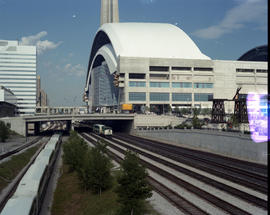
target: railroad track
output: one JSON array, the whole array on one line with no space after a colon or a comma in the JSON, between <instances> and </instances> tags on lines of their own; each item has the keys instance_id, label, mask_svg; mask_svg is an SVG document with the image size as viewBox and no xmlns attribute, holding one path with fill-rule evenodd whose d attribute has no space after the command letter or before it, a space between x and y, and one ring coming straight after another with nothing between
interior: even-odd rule
<instances>
[{"instance_id":1,"label":"railroad track","mask_svg":"<svg viewBox=\"0 0 270 215\"><path fill-rule=\"evenodd\" d=\"M120 135L114 135L114 137L119 139L123 141L127 141L132 144L136 146L141 147L153 152L160 154L164 156L185 164L205 171L212 174L242 185L265 194L267 194L268 190L268 176L267 167L261 165L216 155L211 153L203 152L184 148L166 144L133 136L131 135L122 134Z\"/></svg>"},{"instance_id":2,"label":"railroad track","mask_svg":"<svg viewBox=\"0 0 270 215\"><path fill-rule=\"evenodd\" d=\"M149 175L147 179L149 183L155 191L165 198L174 205L178 209L186 214L193 215L193 214L200 215L205 215L209 214L205 212L192 203L188 201L182 197L177 193L171 189L165 186ZM110 151L108 151L108 153L113 159L119 163L122 161L124 156L119 156L119 154L114 153ZM93 139L89 138L90 137L84 134L81 134L82 137L88 141L95 145L97 141L93 141ZM124 151L122 151L123 155Z\"/></svg>"},{"instance_id":3,"label":"railroad track","mask_svg":"<svg viewBox=\"0 0 270 215\"><path fill-rule=\"evenodd\" d=\"M19 152L38 142L38 141L42 139L42 137L40 136L38 137L37 137L33 140L28 143L21 146L17 148L6 153L0 155L0 161Z\"/></svg>"},{"instance_id":4,"label":"railroad track","mask_svg":"<svg viewBox=\"0 0 270 215\"><path fill-rule=\"evenodd\" d=\"M236 214L267 214L267 200L258 197L235 188L229 186L218 181L216 181L196 172L193 172L178 165L176 161L171 160L171 158L165 158L157 154L145 150L130 144L124 143L123 140L117 140L114 138L105 141L108 141L111 148L122 153L127 149L137 152L140 156L145 158L141 162L150 170L157 173L168 180L190 192L197 196L203 200L202 204L205 204L205 200L214 208L219 208L223 213ZM189 175L187 176L197 179L198 183L202 182L210 186L215 187L215 191L216 193L212 194L206 189L202 189L199 187L192 184L187 180L183 180L176 174L171 174L171 171L175 171L181 174ZM242 204L238 207L232 200L228 202L228 198L236 199L235 197L242 199L238 200ZM219 192L226 193L226 198L222 199L222 195L215 194ZM210 212L204 207L206 213L219 214L219 212ZM183 212L189 214L183 209L179 209ZM164 169L168 168L172 169L164 171ZM130 137L130 140L125 142L132 142ZM153 166L152 162L157 163ZM96 139L100 138L95 136ZM232 197L228 196L229 193ZM175 188L174 191L179 188ZM249 208L245 209L245 206ZM186 199L184 195L183 197Z\"/></svg>"}]
</instances>

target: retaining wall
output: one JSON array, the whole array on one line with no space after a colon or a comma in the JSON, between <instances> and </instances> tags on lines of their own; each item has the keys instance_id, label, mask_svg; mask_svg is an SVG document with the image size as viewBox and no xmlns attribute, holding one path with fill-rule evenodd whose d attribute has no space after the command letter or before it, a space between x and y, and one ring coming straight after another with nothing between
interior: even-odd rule
<instances>
[{"instance_id":1,"label":"retaining wall","mask_svg":"<svg viewBox=\"0 0 270 215\"><path fill-rule=\"evenodd\" d=\"M171 143L190 148L197 149L227 156L248 161L267 165L267 148L268 142L256 143L252 141L249 135L240 133L225 132L221 131L201 130L187 130L171 129L163 130L134 130L130 133L140 136L155 139L159 141Z\"/></svg>"}]
</instances>

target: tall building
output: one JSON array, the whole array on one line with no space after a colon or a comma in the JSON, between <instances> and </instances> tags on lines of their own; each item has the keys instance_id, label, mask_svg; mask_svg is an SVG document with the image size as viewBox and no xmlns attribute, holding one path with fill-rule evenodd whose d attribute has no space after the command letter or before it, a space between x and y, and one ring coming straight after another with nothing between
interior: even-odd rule
<instances>
[{"instance_id":1,"label":"tall building","mask_svg":"<svg viewBox=\"0 0 270 215\"><path fill-rule=\"evenodd\" d=\"M39 75L37 77L37 107L41 107L48 106L48 100L47 95L43 89L41 89L41 79Z\"/></svg>"},{"instance_id":2,"label":"tall building","mask_svg":"<svg viewBox=\"0 0 270 215\"><path fill-rule=\"evenodd\" d=\"M0 40L0 84L6 88L11 90L17 98L18 114L21 115L28 115L35 114L36 102L36 46L28 46L20 45L18 41Z\"/></svg>"},{"instance_id":3,"label":"tall building","mask_svg":"<svg viewBox=\"0 0 270 215\"><path fill-rule=\"evenodd\" d=\"M118 4L118 0L101 0L101 10L100 25L107 23L119 22L119 15Z\"/></svg>"}]
</instances>

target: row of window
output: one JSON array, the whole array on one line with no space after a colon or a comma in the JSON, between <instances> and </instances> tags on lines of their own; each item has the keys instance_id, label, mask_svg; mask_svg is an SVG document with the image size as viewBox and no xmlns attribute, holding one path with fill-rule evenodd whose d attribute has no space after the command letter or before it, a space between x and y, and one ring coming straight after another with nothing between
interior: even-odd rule
<instances>
[{"instance_id":1,"label":"row of window","mask_svg":"<svg viewBox=\"0 0 270 215\"><path fill-rule=\"evenodd\" d=\"M167 66L149 66L149 71L160 72L167 72L169 71L169 67ZM172 70L175 71L191 71L192 67L172 67ZM213 71L213 68L209 67L194 67L194 71Z\"/></svg>"},{"instance_id":2,"label":"row of window","mask_svg":"<svg viewBox=\"0 0 270 215\"><path fill-rule=\"evenodd\" d=\"M172 88L192 88L192 83L190 82L172 82ZM150 82L150 87L161 88L168 88L170 87L170 83L168 82ZM129 83L129 87L146 87L146 82L136 81L130 81ZM213 88L213 83L194 83L194 88Z\"/></svg>"},{"instance_id":3,"label":"row of window","mask_svg":"<svg viewBox=\"0 0 270 215\"><path fill-rule=\"evenodd\" d=\"M255 69L246 69L238 68L237 67L236 72L254 73L255 71ZM268 73L268 70L266 69L257 69L256 72L259 73Z\"/></svg>"},{"instance_id":4,"label":"row of window","mask_svg":"<svg viewBox=\"0 0 270 215\"><path fill-rule=\"evenodd\" d=\"M150 97L150 101L169 101L170 99L170 93L149 93ZM172 101L192 101L192 93L172 93ZM144 92L129 92L129 101L146 101L146 93ZM194 93L194 101L209 101L209 99L213 97L213 94L209 93Z\"/></svg>"}]
</instances>

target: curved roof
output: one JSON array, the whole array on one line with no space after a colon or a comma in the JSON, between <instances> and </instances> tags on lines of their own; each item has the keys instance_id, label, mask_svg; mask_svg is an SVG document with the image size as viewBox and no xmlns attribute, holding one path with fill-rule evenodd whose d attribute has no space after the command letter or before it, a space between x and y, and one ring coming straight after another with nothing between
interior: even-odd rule
<instances>
[{"instance_id":1,"label":"curved roof","mask_svg":"<svg viewBox=\"0 0 270 215\"><path fill-rule=\"evenodd\" d=\"M268 45L262 45L264 46L259 46L252 49L243 54L238 60L239 61L268 61Z\"/></svg>"},{"instance_id":2,"label":"curved roof","mask_svg":"<svg viewBox=\"0 0 270 215\"><path fill-rule=\"evenodd\" d=\"M117 56L140 57L163 58L172 58L195 59L211 59L202 53L196 45L186 33L179 28L171 24L155 23L106 23L100 27L97 34L102 31L107 35L114 49Z\"/></svg>"}]
</instances>

